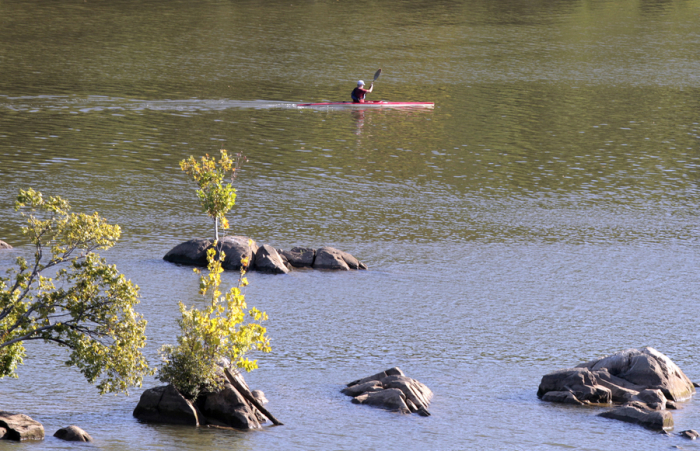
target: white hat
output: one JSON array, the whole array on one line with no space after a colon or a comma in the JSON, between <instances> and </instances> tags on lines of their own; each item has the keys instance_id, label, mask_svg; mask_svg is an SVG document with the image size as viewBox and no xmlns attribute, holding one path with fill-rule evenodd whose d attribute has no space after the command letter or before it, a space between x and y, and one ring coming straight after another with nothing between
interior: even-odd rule
<instances>
[{"instance_id":1,"label":"white hat","mask_svg":"<svg viewBox=\"0 0 700 451\"><path fill-rule=\"evenodd\" d=\"M364 81L363 80L359 80L357 84L359 88L359 86L361 86L365 85Z\"/></svg>"}]
</instances>

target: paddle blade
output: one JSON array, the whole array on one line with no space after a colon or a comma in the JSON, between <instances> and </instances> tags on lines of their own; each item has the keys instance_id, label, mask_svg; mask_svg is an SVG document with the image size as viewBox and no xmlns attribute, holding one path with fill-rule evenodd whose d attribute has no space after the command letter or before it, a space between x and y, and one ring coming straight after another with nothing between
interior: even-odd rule
<instances>
[{"instance_id":1,"label":"paddle blade","mask_svg":"<svg viewBox=\"0 0 700 451\"><path fill-rule=\"evenodd\" d=\"M377 70L374 76L374 81L376 81L378 79L382 72L382 69L381 68Z\"/></svg>"}]
</instances>

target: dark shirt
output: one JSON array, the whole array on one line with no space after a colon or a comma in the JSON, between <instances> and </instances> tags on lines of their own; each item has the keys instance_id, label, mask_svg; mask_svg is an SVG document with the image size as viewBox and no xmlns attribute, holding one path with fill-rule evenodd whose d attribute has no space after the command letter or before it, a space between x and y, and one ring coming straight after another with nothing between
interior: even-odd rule
<instances>
[{"instance_id":1,"label":"dark shirt","mask_svg":"<svg viewBox=\"0 0 700 451\"><path fill-rule=\"evenodd\" d=\"M356 103L364 103L365 95L370 91L360 87L356 87L352 92L351 97L353 98L353 102Z\"/></svg>"}]
</instances>

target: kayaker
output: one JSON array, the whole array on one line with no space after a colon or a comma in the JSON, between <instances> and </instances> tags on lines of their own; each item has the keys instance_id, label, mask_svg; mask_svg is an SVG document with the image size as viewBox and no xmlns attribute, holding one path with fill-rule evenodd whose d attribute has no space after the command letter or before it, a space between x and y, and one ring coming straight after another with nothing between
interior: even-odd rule
<instances>
[{"instance_id":1,"label":"kayaker","mask_svg":"<svg viewBox=\"0 0 700 451\"><path fill-rule=\"evenodd\" d=\"M373 88L373 82L370 86L369 90L364 89L365 81L359 80L356 88L352 91L351 96L354 103L364 103L366 94L372 92Z\"/></svg>"}]
</instances>

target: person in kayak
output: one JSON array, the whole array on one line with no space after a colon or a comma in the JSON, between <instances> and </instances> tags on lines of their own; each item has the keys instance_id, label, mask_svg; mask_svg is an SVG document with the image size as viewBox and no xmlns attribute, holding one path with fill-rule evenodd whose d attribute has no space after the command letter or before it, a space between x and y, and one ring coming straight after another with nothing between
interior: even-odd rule
<instances>
[{"instance_id":1,"label":"person in kayak","mask_svg":"<svg viewBox=\"0 0 700 451\"><path fill-rule=\"evenodd\" d=\"M364 89L365 81L359 80L356 88L352 91L351 96L354 103L364 103L366 94L372 92L373 88L373 82L370 86L369 90Z\"/></svg>"}]
</instances>

